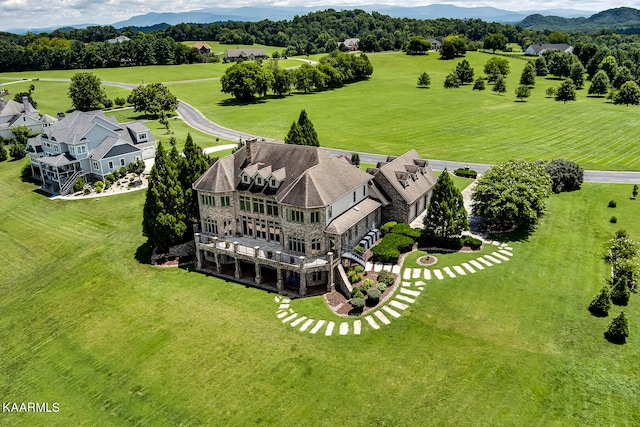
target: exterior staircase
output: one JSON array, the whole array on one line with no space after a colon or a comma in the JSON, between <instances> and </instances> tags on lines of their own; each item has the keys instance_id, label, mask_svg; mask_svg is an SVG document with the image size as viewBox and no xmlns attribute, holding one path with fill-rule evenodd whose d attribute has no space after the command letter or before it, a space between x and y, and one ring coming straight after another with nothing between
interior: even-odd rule
<instances>
[{"instance_id":1,"label":"exterior staircase","mask_svg":"<svg viewBox=\"0 0 640 427\"><path fill-rule=\"evenodd\" d=\"M77 178L80 176L81 172L79 171L75 171L75 173L69 177L69 178L60 188L59 195L64 196L70 193L73 189L75 185Z\"/></svg>"}]
</instances>

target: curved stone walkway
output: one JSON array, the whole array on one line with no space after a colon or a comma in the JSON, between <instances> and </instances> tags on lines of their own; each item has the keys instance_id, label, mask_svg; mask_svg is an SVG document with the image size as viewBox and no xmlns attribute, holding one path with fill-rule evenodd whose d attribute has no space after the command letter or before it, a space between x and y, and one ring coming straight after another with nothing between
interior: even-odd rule
<instances>
[{"instance_id":1,"label":"curved stone walkway","mask_svg":"<svg viewBox=\"0 0 640 427\"><path fill-rule=\"evenodd\" d=\"M376 330L391 324L393 320L400 318L403 312L409 308L411 304L415 302L427 286L428 281L435 280L442 280L475 273L498 264L509 261L513 254L513 249L507 244L494 241L488 244L496 246L496 251L456 266L439 268L405 268L402 275L401 284L390 298L363 317L352 320L347 318L340 322L309 318L301 313L297 313L290 307L291 299L275 295L275 302L279 305L275 315L281 322L297 329L301 332L329 336L360 335L364 327Z\"/></svg>"}]
</instances>

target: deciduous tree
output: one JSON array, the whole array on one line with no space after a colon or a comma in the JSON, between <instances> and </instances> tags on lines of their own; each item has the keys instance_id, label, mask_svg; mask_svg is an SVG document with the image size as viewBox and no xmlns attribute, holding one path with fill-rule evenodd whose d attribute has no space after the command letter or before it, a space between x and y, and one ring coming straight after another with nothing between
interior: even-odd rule
<instances>
[{"instance_id":1,"label":"deciduous tree","mask_svg":"<svg viewBox=\"0 0 640 427\"><path fill-rule=\"evenodd\" d=\"M448 35L443 41L442 46L440 51L441 59L447 60L466 55L466 43L463 36L459 35Z\"/></svg>"},{"instance_id":2,"label":"deciduous tree","mask_svg":"<svg viewBox=\"0 0 640 427\"><path fill-rule=\"evenodd\" d=\"M486 218L493 225L501 228L518 227L528 227L534 224L545 209L545 202L551 191L551 180L543 165L519 160L513 160L492 167L480 178L473 194L473 211L474 215Z\"/></svg>"},{"instance_id":3,"label":"deciduous tree","mask_svg":"<svg viewBox=\"0 0 640 427\"><path fill-rule=\"evenodd\" d=\"M563 81L556 91L555 94L555 101L561 101L565 103L568 101L576 101L576 88L571 79L566 79L568 80Z\"/></svg>"},{"instance_id":4,"label":"deciduous tree","mask_svg":"<svg viewBox=\"0 0 640 427\"><path fill-rule=\"evenodd\" d=\"M454 71L452 72L446 76L443 84L444 88L457 88L460 86L461 82L456 72Z\"/></svg>"},{"instance_id":5,"label":"deciduous tree","mask_svg":"<svg viewBox=\"0 0 640 427\"><path fill-rule=\"evenodd\" d=\"M71 83L68 90L68 94L72 102L74 108L81 111L88 111L102 108L102 104L106 97L106 93L101 84L101 79L92 73L82 72L84 73L77 73L71 77Z\"/></svg>"},{"instance_id":6,"label":"deciduous tree","mask_svg":"<svg viewBox=\"0 0 640 427\"><path fill-rule=\"evenodd\" d=\"M614 104L634 105L638 105L640 102L640 89L637 84L633 81L629 81L624 83L618 92L614 95Z\"/></svg>"},{"instance_id":7,"label":"deciduous tree","mask_svg":"<svg viewBox=\"0 0 640 427\"><path fill-rule=\"evenodd\" d=\"M609 90L609 83L610 85L609 79L607 75L604 70L599 70L592 79L588 92L589 95L595 95L602 96L607 94Z\"/></svg>"},{"instance_id":8,"label":"deciduous tree","mask_svg":"<svg viewBox=\"0 0 640 427\"><path fill-rule=\"evenodd\" d=\"M545 169L552 181L552 191L555 193L566 192L579 190L584 178L584 169L575 162L562 159L555 159L545 164Z\"/></svg>"},{"instance_id":9,"label":"deciduous tree","mask_svg":"<svg viewBox=\"0 0 640 427\"><path fill-rule=\"evenodd\" d=\"M539 56L535 61L536 75L539 76L546 76L548 73L548 68L546 59L542 56Z\"/></svg>"},{"instance_id":10,"label":"deciduous tree","mask_svg":"<svg viewBox=\"0 0 640 427\"><path fill-rule=\"evenodd\" d=\"M432 45L430 41L426 40L423 36L414 36L410 38L405 47L405 49L408 55L417 55L424 54L431 49Z\"/></svg>"},{"instance_id":11,"label":"deciduous tree","mask_svg":"<svg viewBox=\"0 0 640 427\"><path fill-rule=\"evenodd\" d=\"M256 95L264 93L264 88L269 86L269 76L274 77L269 69L264 69L254 62L242 62L235 64L226 70L221 79L222 92L232 94L237 100L248 101L255 99Z\"/></svg>"},{"instance_id":12,"label":"deciduous tree","mask_svg":"<svg viewBox=\"0 0 640 427\"><path fill-rule=\"evenodd\" d=\"M151 83L151 84L135 87L129 95L127 101L134 106L134 111L139 112L144 112L156 117L161 113L175 111L177 108L177 99L166 86L161 83Z\"/></svg>"},{"instance_id":13,"label":"deciduous tree","mask_svg":"<svg viewBox=\"0 0 640 427\"><path fill-rule=\"evenodd\" d=\"M531 90L529 86L525 85L521 85L516 88L515 93L517 99L522 101L530 96L531 92Z\"/></svg>"},{"instance_id":14,"label":"deciduous tree","mask_svg":"<svg viewBox=\"0 0 640 427\"><path fill-rule=\"evenodd\" d=\"M581 89L584 85L584 76L585 70L582 64L578 61L575 61L571 67L569 76L573 81L577 89Z\"/></svg>"},{"instance_id":15,"label":"deciduous tree","mask_svg":"<svg viewBox=\"0 0 640 427\"><path fill-rule=\"evenodd\" d=\"M495 80L493 88L493 91L501 94L506 92L506 85L504 79L502 75L498 74Z\"/></svg>"},{"instance_id":16,"label":"deciduous tree","mask_svg":"<svg viewBox=\"0 0 640 427\"><path fill-rule=\"evenodd\" d=\"M528 61L523 70L520 80L521 85L531 86L535 86L535 81L536 73L535 66L532 61Z\"/></svg>"},{"instance_id":17,"label":"deciduous tree","mask_svg":"<svg viewBox=\"0 0 640 427\"><path fill-rule=\"evenodd\" d=\"M504 34L500 33L495 33L493 34L488 34L485 38L483 42L483 49L491 49L495 53L496 50L503 50L507 47L508 39Z\"/></svg>"}]
</instances>

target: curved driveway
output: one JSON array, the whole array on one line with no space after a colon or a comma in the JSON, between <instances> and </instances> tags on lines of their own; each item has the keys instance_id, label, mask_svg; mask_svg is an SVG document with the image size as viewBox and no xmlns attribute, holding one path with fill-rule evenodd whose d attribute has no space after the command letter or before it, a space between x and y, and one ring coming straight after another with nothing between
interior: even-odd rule
<instances>
[{"instance_id":1,"label":"curved driveway","mask_svg":"<svg viewBox=\"0 0 640 427\"><path fill-rule=\"evenodd\" d=\"M183 101L179 101L177 112L186 124L194 128L208 134L232 141L237 141L255 138L267 141L273 141L273 139L250 134L226 128L215 123L208 119L198 109ZM585 170L584 179L587 182L618 183L625 183L629 184L640 183L640 172L601 171L597 170ZM484 172L490 168L491 164L470 163L457 161L435 160L429 160L429 164L433 169L440 170L445 169L454 170L460 167L468 167L480 173ZM373 153L359 153L361 162L366 163L375 163L386 160L387 156ZM104 81L103 84L126 89L132 89L139 85ZM327 148L327 150L336 154L349 155L354 151ZM38 80L47 81L69 82L71 79L57 78L41 78ZM163 82L163 84L171 84L180 82ZM16 80L28 80L23 78L16 77ZM202 79L203 80L214 80L218 78Z\"/></svg>"}]
</instances>

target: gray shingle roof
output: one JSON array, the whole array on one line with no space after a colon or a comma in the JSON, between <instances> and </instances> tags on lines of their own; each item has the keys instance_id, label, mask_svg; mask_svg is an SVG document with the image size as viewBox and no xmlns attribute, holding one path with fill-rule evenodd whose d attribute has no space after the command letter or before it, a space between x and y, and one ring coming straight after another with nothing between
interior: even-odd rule
<instances>
[{"instance_id":1,"label":"gray shingle roof","mask_svg":"<svg viewBox=\"0 0 640 427\"><path fill-rule=\"evenodd\" d=\"M427 191L435 185L437 178L433 171L427 165L426 161L420 157L416 150L412 149L400 157L388 157L388 163L379 164L378 173L383 174L386 178L407 203L411 204L421 197ZM421 165L425 165L423 168L424 174L420 170Z\"/></svg>"},{"instance_id":2,"label":"gray shingle roof","mask_svg":"<svg viewBox=\"0 0 640 427\"><path fill-rule=\"evenodd\" d=\"M250 142L232 155L219 160L193 184L193 189L215 193L233 191L241 185L240 173L243 169L251 176L260 170L270 166L276 176L283 176L282 183L275 193L276 200L281 203L305 208L327 206L332 202L371 180L371 176L352 165L343 159L339 159L322 149L314 147L255 141ZM251 186L247 190L259 192L268 190L268 185L262 189L256 189ZM285 174L279 171L284 168Z\"/></svg>"},{"instance_id":3,"label":"gray shingle roof","mask_svg":"<svg viewBox=\"0 0 640 427\"><path fill-rule=\"evenodd\" d=\"M63 153L56 156L46 156L39 159L40 163L49 165L54 166L62 166L80 162L74 158L74 157L67 153Z\"/></svg>"},{"instance_id":4,"label":"gray shingle roof","mask_svg":"<svg viewBox=\"0 0 640 427\"><path fill-rule=\"evenodd\" d=\"M126 154L137 152L141 153L141 150L134 146L130 144L124 143L126 144L121 144L113 146L102 158L107 158L125 155Z\"/></svg>"},{"instance_id":5,"label":"gray shingle roof","mask_svg":"<svg viewBox=\"0 0 640 427\"><path fill-rule=\"evenodd\" d=\"M238 48L234 49L227 49L227 57L236 58L247 58L252 55L255 57L266 56L266 50L257 48Z\"/></svg>"}]
</instances>

